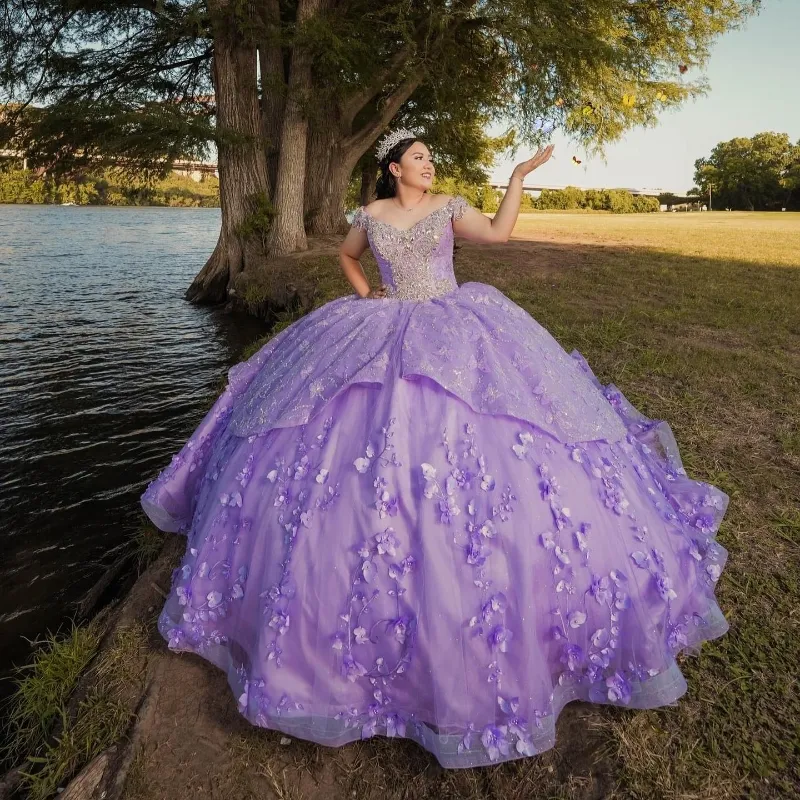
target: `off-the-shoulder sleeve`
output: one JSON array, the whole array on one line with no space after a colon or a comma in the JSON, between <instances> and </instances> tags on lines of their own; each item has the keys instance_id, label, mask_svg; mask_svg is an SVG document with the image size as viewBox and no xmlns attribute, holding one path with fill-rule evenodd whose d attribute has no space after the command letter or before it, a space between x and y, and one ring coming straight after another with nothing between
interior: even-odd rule
<instances>
[{"instance_id":1,"label":"off-the-shoulder sleeve","mask_svg":"<svg viewBox=\"0 0 800 800\"><path fill-rule=\"evenodd\" d=\"M453 221L461 219L469 207L469 203L460 195L453 197L450 204L451 206L451 213Z\"/></svg>"},{"instance_id":2,"label":"off-the-shoulder sleeve","mask_svg":"<svg viewBox=\"0 0 800 800\"><path fill-rule=\"evenodd\" d=\"M367 229L368 221L368 216L365 212L363 206L357 209L355 213L351 224L353 228L359 228L365 230Z\"/></svg>"}]
</instances>

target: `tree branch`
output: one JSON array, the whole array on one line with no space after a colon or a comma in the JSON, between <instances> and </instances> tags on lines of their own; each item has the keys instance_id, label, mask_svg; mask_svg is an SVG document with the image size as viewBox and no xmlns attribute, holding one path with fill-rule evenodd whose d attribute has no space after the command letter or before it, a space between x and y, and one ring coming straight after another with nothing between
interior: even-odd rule
<instances>
[{"instance_id":1,"label":"tree branch","mask_svg":"<svg viewBox=\"0 0 800 800\"><path fill-rule=\"evenodd\" d=\"M168 70L198 64L207 59L213 54L213 46L209 46L203 53L180 61L162 65L157 64L148 70L143 71L141 74L146 74Z\"/></svg>"},{"instance_id":2,"label":"tree branch","mask_svg":"<svg viewBox=\"0 0 800 800\"><path fill-rule=\"evenodd\" d=\"M429 20L425 20L417 26L411 39L393 55L388 63L368 84L345 101L342 105L342 118L349 126L356 116L390 79L392 75L401 70L420 45L431 46L427 39L429 32ZM459 12L452 17L450 22L435 39L434 45L463 25L471 22L467 15L477 4L478 0L462 0L454 6ZM486 18L476 18L476 27L486 23Z\"/></svg>"},{"instance_id":3,"label":"tree branch","mask_svg":"<svg viewBox=\"0 0 800 800\"><path fill-rule=\"evenodd\" d=\"M365 151L395 115L404 102L408 99L424 80L424 72L420 70L406 78L387 98L379 113L352 135L346 138L343 144L346 150L354 149L358 151L359 155Z\"/></svg>"},{"instance_id":4,"label":"tree branch","mask_svg":"<svg viewBox=\"0 0 800 800\"><path fill-rule=\"evenodd\" d=\"M356 115L386 84L392 75L399 71L409 59L419 44L419 37L424 33L425 25L420 24L416 29L411 40L398 50L382 70L378 72L368 84L345 101L342 106L342 118L349 126Z\"/></svg>"}]
</instances>

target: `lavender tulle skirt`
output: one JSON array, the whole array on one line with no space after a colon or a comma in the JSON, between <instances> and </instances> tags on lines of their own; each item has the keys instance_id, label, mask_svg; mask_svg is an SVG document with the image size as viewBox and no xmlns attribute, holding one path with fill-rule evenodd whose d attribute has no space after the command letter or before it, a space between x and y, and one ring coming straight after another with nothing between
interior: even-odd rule
<instances>
[{"instance_id":1,"label":"lavender tulle skirt","mask_svg":"<svg viewBox=\"0 0 800 800\"><path fill-rule=\"evenodd\" d=\"M333 747L375 735L413 738L448 768L477 766L533 755L554 746L556 716L572 699L638 709L673 704L688 688L674 657L724 633L728 627L713 594L728 553L714 540L729 499L721 490L687 477L668 423L646 418L612 385L602 386L577 350L569 356L534 319L492 286L467 282L446 296L423 302L338 298L296 322L228 374L230 382L184 447L141 497L144 510L159 528L187 535L187 549L160 617L159 629L173 650L194 652L226 671L238 710L252 723Z\"/></svg>"}]
</instances>

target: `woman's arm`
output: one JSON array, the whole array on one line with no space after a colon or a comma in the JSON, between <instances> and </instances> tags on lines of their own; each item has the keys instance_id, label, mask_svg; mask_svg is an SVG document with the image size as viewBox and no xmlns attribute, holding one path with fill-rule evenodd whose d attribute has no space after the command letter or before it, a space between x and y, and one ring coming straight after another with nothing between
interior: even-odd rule
<instances>
[{"instance_id":1,"label":"woman's arm","mask_svg":"<svg viewBox=\"0 0 800 800\"><path fill-rule=\"evenodd\" d=\"M539 148L532 158L518 165L514 169L507 189L498 209L493 218L487 217L473 207L469 207L461 218L453 222L453 229L456 234L472 241L487 243L496 242L506 242L514 228L518 216L522 195L523 178L530 172L546 162L551 156L554 146L550 145L545 148Z\"/></svg>"},{"instance_id":2,"label":"woman's arm","mask_svg":"<svg viewBox=\"0 0 800 800\"><path fill-rule=\"evenodd\" d=\"M365 229L353 225L345 238L339 250L339 263L347 279L361 298L379 298L384 296L386 290L383 284L373 291L370 287L359 260L361 256L368 247L368 239Z\"/></svg>"}]
</instances>

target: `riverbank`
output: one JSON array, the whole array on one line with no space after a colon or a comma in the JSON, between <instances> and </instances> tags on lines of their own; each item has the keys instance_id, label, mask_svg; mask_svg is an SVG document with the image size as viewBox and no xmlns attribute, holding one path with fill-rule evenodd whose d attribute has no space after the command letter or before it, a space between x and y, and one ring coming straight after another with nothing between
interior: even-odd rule
<instances>
[{"instance_id":1,"label":"riverbank","mask_svg":"<svg viewBox=\"0 0 800 800\"><path fill-rule=\"evenodd\" d=\"M732 498L718 537L730 556L716 594L732 629L726 636L703 645L700 657L678 659L690 687L676 707L639 711L571 703L559 719L557 747L537 757L483 769L444 771L415 744L375 738L332 750L250 726L241 717L222 673L197 657L170 653L154 624L185 540L167 535L163 550L113 612L104 612L102 639L65 707L76 714L93 690L121 714L97 729L122 735L100 739L86 755L107 799L223 797L332 798L523 798L690 797L795 797L800 790L798 727L800 700L795 674L800 651L796 620L800 597L800 488L800 335L795 312L800 303L800 217L793 215L652 215L635 217L537 214L521 217L513 239L504 245L461 245L456 254L457 280L491 283L534 316L569 350L578 348L603 383L614 382L643 413L671 424L688 475L718 486ZM294 274L312 308L350 291L329 251L311 255ZM108 694L102 676L126 676L124 696ZM363 259L371 283L378 278L373 259ZM278 327L290 324L302 308L283 316ZM256 283L240 289L257 299Z\"/></svg>"}]
</instances>

